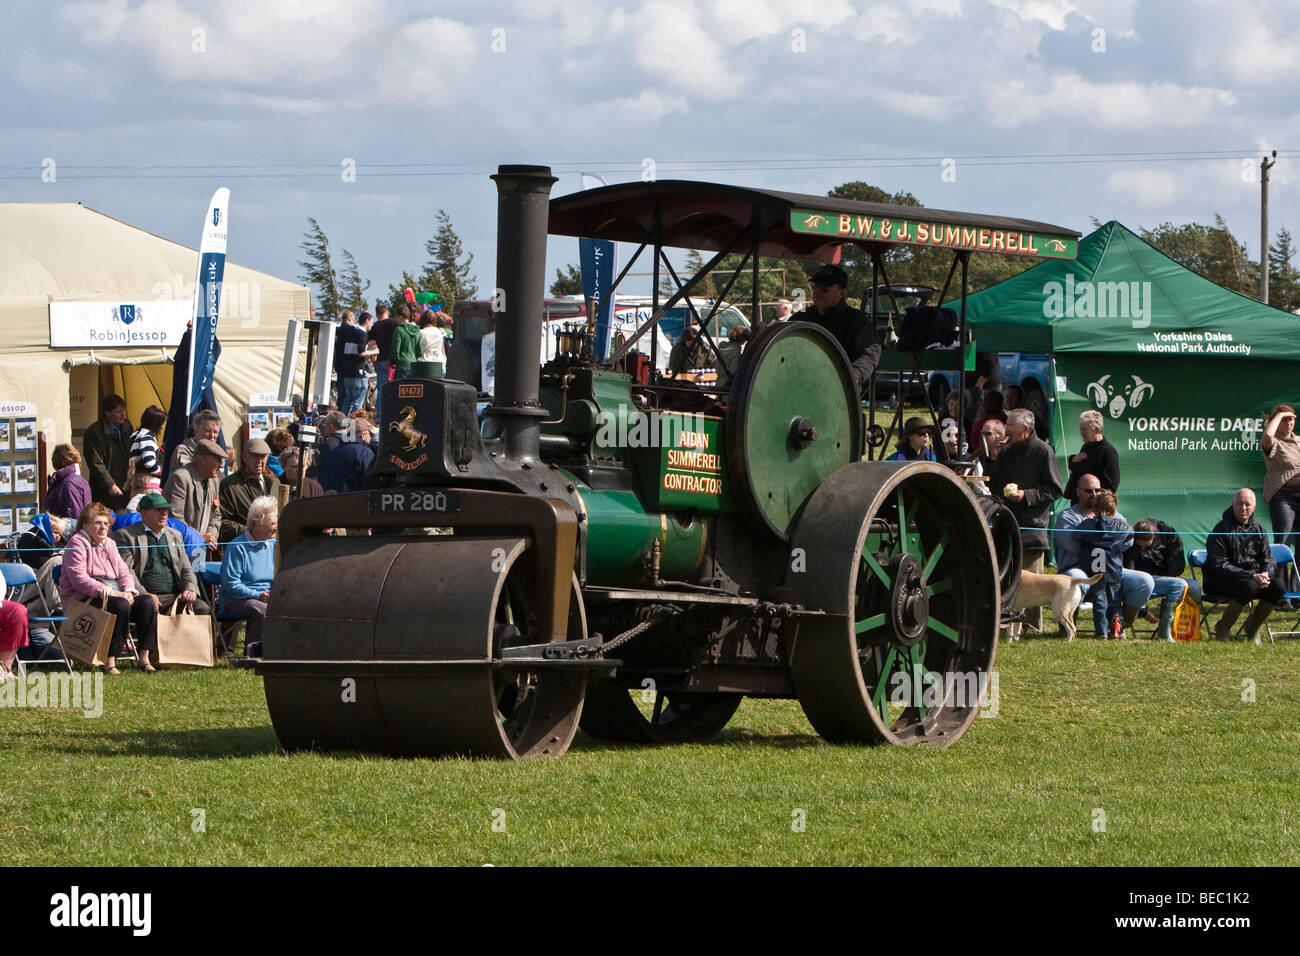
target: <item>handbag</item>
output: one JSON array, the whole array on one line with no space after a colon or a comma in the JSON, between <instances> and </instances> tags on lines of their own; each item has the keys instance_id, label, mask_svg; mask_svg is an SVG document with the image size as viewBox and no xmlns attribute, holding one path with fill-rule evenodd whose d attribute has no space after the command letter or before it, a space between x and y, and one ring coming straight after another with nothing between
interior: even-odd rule
<instances>
[{"instance_id":1,"label":"handbag","mask_svg":"<svg viewBox=\"0 0 1300 956\"><path fill-rule=\"evenodd\" d=\"M1189 642L1198 642L1202 640L1200 625L1200 606L1192 597L1192 588L1188 587L1185 591L1175 610L1172 631L1172 635L1176 641Z\"/></svg>"},{"instance_id":2,"label":"handbag","mask_svg":"<svg viewBox=\"0 0 1300 956\"><path fill-rule=\"evenodd\" d=\"M213 643L211 626L207 615L195 615L191 606L187 605L182 613L177 613L177 608L181 603L178 597L173 603L168 614L157 616L157 630L158 650L156 655L158 668L169 669L213 666Z\"/></svg>"},{"instance_id":3,"label":"handbag","mask_svg":"<svg viewBox=\"0 0 1300 956\"><path fill-rule=\"evenodd\" d=\"M98 607L86 602L72 600L64 602L64 613L66 617L59 630L59 641L66 655L82 663L92 667L106 666L115 623L115 615L105 609L107 597L107 590L102 596L102 606Z\"/></svg>"}]
</instances>

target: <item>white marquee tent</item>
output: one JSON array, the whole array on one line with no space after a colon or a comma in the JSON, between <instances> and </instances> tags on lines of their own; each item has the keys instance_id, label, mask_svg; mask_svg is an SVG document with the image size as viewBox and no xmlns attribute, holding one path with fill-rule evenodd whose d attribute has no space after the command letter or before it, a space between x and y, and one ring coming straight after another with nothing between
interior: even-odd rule
<instances>
[{"instance_id":1,"label":"white marquee tent","mask_svg":"<svg viewBox=\"0 0 1300 956\"><path fill-rule=\"evenodd\" d=\"M69 441L97 417L100 394L112 390L125 395L131 420L137 422L147 396L157 395L164 409L170 396L173 346L161 342L178 340L190 313L197 258L195 249L158 237L76 203L0 203L0 403L35 403L38 426L53 443ZM244 420L250 395L276 391L282 364L288 319L308 314L309 294L307 287L226 262L222 305L217 332L223 348L213 388L230 437ZM154 340L131 347L95 347L85 336L102 341L128 335ZM125 324L117 316L120 303L138 303ZM74 320L88 314L100 331L66 322L70 314ZM53 347L53 341L78 341L79 347ZM231 243L238 248L238 231Z\"/></svg>"}]
</instances>

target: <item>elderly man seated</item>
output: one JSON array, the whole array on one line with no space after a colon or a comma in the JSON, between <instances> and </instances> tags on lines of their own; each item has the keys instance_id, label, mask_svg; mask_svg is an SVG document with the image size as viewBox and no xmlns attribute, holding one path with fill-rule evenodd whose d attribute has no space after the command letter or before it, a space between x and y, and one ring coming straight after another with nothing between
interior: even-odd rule
<instances>
[{"instance_id":1,"label":"elderly man seated","mask_svg":"<svg viewBox=\"0 0 1300 956\"><path fill-rule=\"evenodd\" d=\"M169 526L170 504L160 493L152 492L142 497L139 510L142 520L118 530L115 535L120 554L160 613L169 613L179 600L178 612L188 606L197 614L209 614L209 606L200 598L197 578L187 554L183 536L178 530Z\"/></svg>"},{"instance_id":2,"label":"elderly man seated","mask_svg":"<svg viewBox=\"0 0 1300 956\"><path fill-rule=\"evenodd\" d=\"M1207 561L1204 572L1205 592L1230 598L1214 634L1218 640L1227 639L1244 606L1253 600L1259 600L1245 624L1245 637L1254 640L1258 630L1285 592L1282 583L1277 576L1268 535L1254 518L1256 499L1252 489L1242 488L1236 494L1231 505L1211 532L1207 544Z\"/></svg>"},{"instance_id":3,"label":"elderly man seated","mask_svg":"<svg viewBox=\"0 0 1300 956\"><path fill-rule=\"evenodd\" d=\"M278 525L278 501L269 495L253 499L248 510L248 526L245 532L228 544L222 563L218 611L219 617L242 618L248 620L244 651L249 654L252 644L260 644L274 570L274 552L273 541Z\"/></svg>"},{"instance_id":4,"label":"elderly man seated","mask_svg":"<svg viewBox=\"0 0 1300 956\"><path fill-rule=\"evenodd\" d=\"M234 539L246 529L248 507L254 499L261 496L276 496L280 482L269 470L266 464L270 454L270 446L263 439L252 439L245 444L241 452L241 469L223 480L219 485L220 527L220 538L224 542Z\"/></svg>"},{"instance_id":5,"label":"elderly man seated","mask_svg":"<svg viewBox=\"0 0 1300 956\"><path fill-rule=\"evenodd\" d=\"M1181 577L1186 564L1182 540L1171 525L1154 519L1144 519L1134 523L1132 545L1123 557L1124 568L1145 573L1152 577L1154 584L1152 596L1162 598L1161 612L1158 619L1148 612L1147 619L1157 623L1156 639L1173 642L1172 626L1176 609L1184 594L1191 588L1193 599L1199 602L1201 595L1200 586L1197 582Z\"/></svg>"},{"instance_id":6,"label":"elderly man seated","mask_svg":"<svg viewBox=\"0 0 1300 956\"><path fill-rule=\"evenodd\" d=\"M1101 565L1094 566L1097 557L1090 542L1094 535L1074 529L1097 516L1096 500L1102 488L1096 475L1086 474L1078 480L1079 503L1062 511L1056 518L1055 548L1058 571L1076 577L1088 577L1100 569ZM1142 607L1150 597L1155 586L1151 574L1125 567L1121 574L1120 590L1124 626L1131 625ZM1131 546L1131 537L1126 537L1120 546L1122 552ZM1122 515L1117 512L1115 516L1127 532L1128 526Z\"/></svg>"}]
</instances>

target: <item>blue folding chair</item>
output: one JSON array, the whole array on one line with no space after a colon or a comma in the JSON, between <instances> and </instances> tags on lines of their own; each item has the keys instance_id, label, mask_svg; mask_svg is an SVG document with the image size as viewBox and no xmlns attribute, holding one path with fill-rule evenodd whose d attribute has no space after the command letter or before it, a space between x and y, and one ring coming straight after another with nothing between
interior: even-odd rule
<instances>
[{"instance_id":1,"label":"blue folding chair","mask_svg":"<svg viewBox=\"0 0 1300 956\"><path fill-rule=\"evenodd\" d=\"M233 658L238 642L238 626L245 623L245 619L237 616L223 615L218 614L218 601L220 586L220 562L206 562L204 566L196 571L198 580L209 587L209 602L212 612L211 618L214 630L214 644L218 652L225 656ZM230 640L227 646L227 635Z\"/></svg>"},{"instance_id":2,"label":"blue folding chair","mask_svg":"<svg viewBox=\"0 0 1300 956\"><path fill-rule=\"evenodd\" d=\"M58 624L66 620L66 616L54 616L38 584L36 575L32 568L23 563L6 561L0 563L0 573L2 574L8 600L17 601L22 592L28 585L35 586L44 612L43 616L28 616L29 622L53 624L52 631L54 639L41 653L36 659L28 661L15 660L19 673L25 675L26 666L32 664L62 664L67 667L68 673L72 671L71 665L63 649L58 633ZM52 658L46 660L45 656L53 645L57 647L63 659Z\"/></svg>"},{"instance_id":3,"label":"blue folding chair","mask_svg":"<svg viewBox=\"0 0 1300 956\"><path fill-rule=\"evenodd\" d=\"M1291 579L1291 570L1295 562L1295 555L1289 546L1281 544L1271 544L1271 551L1274 562L1277 566L1278 575L1285 581ZM1300 634L1299 630L1274 631L1266 619L1265 628L1272 642L1275 635L1293 635ZM1300 601L1300 592L1291 591L1284 594L1284 599L1295 604Z\"/></svg>"}]
</instances>

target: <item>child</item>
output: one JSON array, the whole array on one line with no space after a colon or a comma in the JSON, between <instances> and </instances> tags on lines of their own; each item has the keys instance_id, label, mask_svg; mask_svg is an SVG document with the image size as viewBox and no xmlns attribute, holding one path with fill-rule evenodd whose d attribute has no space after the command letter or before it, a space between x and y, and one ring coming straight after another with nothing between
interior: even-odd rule
<instances>
[{"instance_id":1,"label":"child","mask_svg":"<svg viewBox=\"0 0 1300 956\"><path fill-rule=\"evenodd\" d=\"M128 473L128 484L134 495L127 508L133 512L140 498L151 491L161 491L161 482L163 467L162 451L158 443L164 428L167 416L165 411L155 405L151 405L142 413L140 426L131 434L131 449Z\"/></svg>"},{"instance_id":2,"label":"child","mask_svg":"<svg viewBox=\"0 0 1300 956\"><path fill-rule=\"evenodd\" d=\"M1097 638L1118 637L1122 634L1121 604L1121 584L1123 568L1123 555L1132 544L1132 533L1124 519L1117 515L1117 497L1114 492L1102 489L1095 497L1094 504L1097 514L1080 522L1077 530L1087 532L1087 551L1092 557L1090 569L1093 573L1102 573L1103 579L1090 589L1089 598L1093 606L1094 629Z\"/></svg>"}]
</instances>

